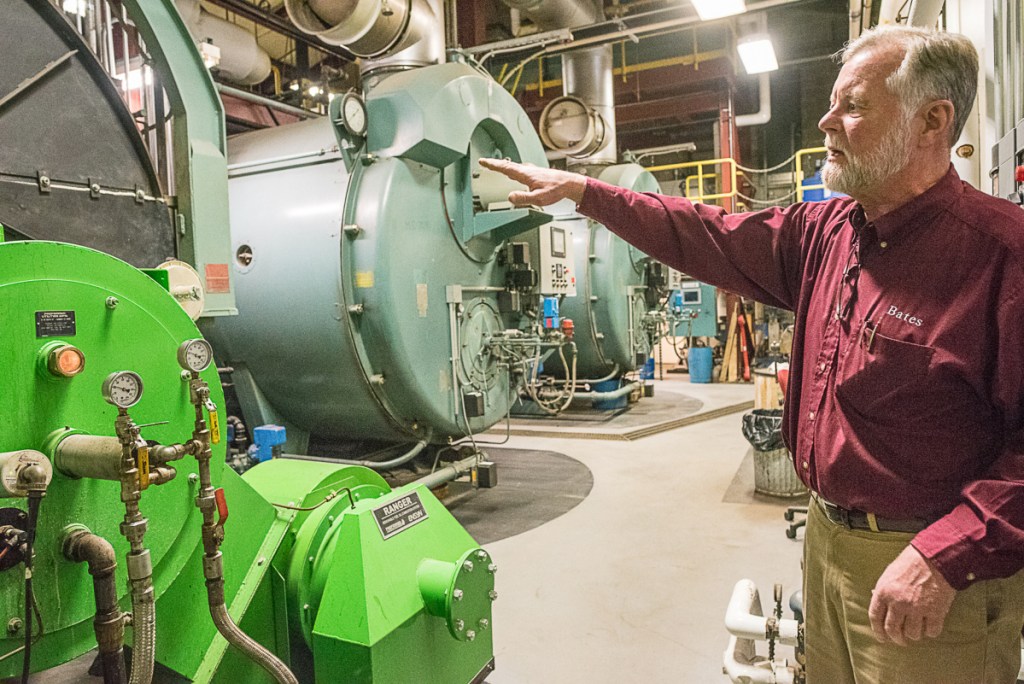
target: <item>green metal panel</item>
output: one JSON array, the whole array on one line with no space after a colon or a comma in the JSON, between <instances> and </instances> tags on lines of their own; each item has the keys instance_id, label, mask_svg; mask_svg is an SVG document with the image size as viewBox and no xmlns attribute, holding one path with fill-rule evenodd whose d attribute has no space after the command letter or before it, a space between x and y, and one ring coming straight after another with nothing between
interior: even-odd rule
<instances>
[{"instance_id":1,"label":"green metal panel","mask_svg":"<svg viewBox=\"0 0 1024 684\"><path fill-rule=\"evenodd\" d=\"M362 469L282 459L259 464L244 477L270 501L286 499L306 508L319 504L329 492L344 492L310 512L301 513L293 524L292 542L282 547L274 562L286 578L293 627L310 645L317 682L337 681L341 673L349 683L404 684L408 682L450 684L469 682L490 662L493 650L490 607L494 573L488 557L428 490L414 484L392 491L377 476ZM452 586L465 588L462 600L450 594L447 602L460 604L449 620L429 613L425 592L435 607L437 592L429 590L445 579L421 583L420 571L430 558L436 561L435 571L451 567ZM414 493L425 514L419 521L385 539L373 511ZM463 561L477 559L477 565L467 569ZM472 641L465 639L470 628L477 633ZM464 601L469 612L457 612ZM461 617L463 624L455 626L454 619Z\"/></svg>"},{"instance_id":2,"label":"green metal panel","mask_svg":"<svg viewBox=\"0 0 1024 684\"><path fill-rule=\"evenodd\" d=\"M229 219L224 199L227 195L226 140L223 106L210 75L172 0L125 0L125 4L145 41L147 49L154 58L153 67L168 95L173 121L177 208L183 220L179 224L179 257L193 265L205 282L207 265L226 266L231 259ZM203 316L231 315L236 312L233 292L211 292L207 290Z\"/></svg>"},{"instance_id":3,"label":"green metal panel","mask_svg":"<svg viewBox=\"0 0 1024 684\"><path fill-rule=\"evenodd\" d=\"M580 287L577 298L568 298L562 303L561 316L574 320L578 353L577 372L580 378L599 378L611 373L617 366L619 375L636 370L638 353L645 358L651 351L651 341L643 330L642 321L646 308L643 292L646 285L645 265L649 257L610 232L605 226L590 220L573 221L573 246L575 267ZM635 163L606 167L599 175L599 180L640 192L657 192L659 187L653 176Z\"/></svg>"},{"instance_id":4,"label":"green metal panel","mask_svg":"<svg viewBox=\"0 0 1024 684\"><path fill-rule=\"evenodd\" d=\"M527 117L512 97L489 79L464 64L444 64L391 75L367 95L370 155L347 169L331 120L321 119L232 138L231 208L233 248L249 247L253 261L233 264L240 316L203 324L222 362L246 367L266 403L253 409L278 415L297 428L329 438L419 439L429 433L438 444L467 431L453 381L449 286L462 286L460 381L485 394L485 415L469 421L474 432L490 427L505 414L511 394L506 373L486 351L488 332L517 326L515 319L498 313L497 295L485 289L504 287L505 271L494 257L502 238L547 219L534 211L495 217L473 212L472 170L479 156L506 156L544 166L547 160Z\"/></svg>"},{"instance_id":5,"label":"green metal panel","mask_svg":"<svg viewBox=\"0 0 1024 684\"><path fill-rule=\"evenodd\" d=\"M135 370L143 378L146 393L131 412L137 423L154 425L143 428L142 437L168 444L190 438L194 413L175 356L180 341L198 336L197 329L165 289L141 272L112 257L81 247L39 241L0 243L0 372L9 404L0 436L0 451L42 448L49 434L66 426L97 435L113 436L116 410L101 399L100 387L107 374L117 370ZM92 583L85 566L64 561L57 546L63 527L78 522L112 542L119 556L118 582L123 591L126 587L123 559L128 548L118 529L123 515L118 482L72 480L57 472L40 511L34 583L46 631L33 655L34 669L48 668L80 655L94 646ZM167 485L150 487L142 494L141 509L152 521L145 541L153 554L155 592L160 598L180 575L198 542L200 521L193 502L195 492L187 477L197 469L194 458L177 462L178 477ZM58 378L38 369L38 351L54 339L75 345L85 353L85 371L72 378ZM0 619L21 615L23 597L21 573L0 573ZM44 311L70 311L75 319L75 334L38 338L34 313ZM215 368L203 372L218 406L224 403ZM225 452L222 442L214 447L214 479L221 480ZM11 676L19 665L16 657L0 661L0 676ZM0 638L0 655L21 646L18 638ZM106 303L110 296L119 300L113 309ZM202 607L205 601L201 593L194 600Z\"/></svg>"}]
</instances>

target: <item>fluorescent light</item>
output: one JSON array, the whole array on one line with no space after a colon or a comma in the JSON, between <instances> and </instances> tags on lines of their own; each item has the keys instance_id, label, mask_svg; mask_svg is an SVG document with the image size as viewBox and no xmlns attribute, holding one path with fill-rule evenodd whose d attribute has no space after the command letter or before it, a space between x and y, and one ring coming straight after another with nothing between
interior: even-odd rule
<instances>
[{"instance_id":1,"label":"fluorescent light","mask_svg":"<svg viewBox=\"0 0 1024 684\"><path fill-rule=\"evenodd\" d=\"M778 64L771 38L763 34L746 37L740 40L736 46L745 69L748 74L757 74L777 70Z\"/></svg>"},{"instance_id":2,"label":"fluorescent light","mask_svg":"<svg viewBox=\"0 0 1024 684\"><path fill-rule=\"evenodd\" d=\"M705 21L740 14L746 11L744 0L691 0L692 3L700 18Z\"/></svg>"},{"instance_id":3,"label":"fluorescent light","mask_svg":"<svg viewBox=\"0 0 1024 684\"><path fill-rule=\"evenodd\" d=\"M86 4L85 0L63 0L62 4L62 8L65 13L70 13L79 16L85 16L86 10Z\"/></svg>"}]
</instances>

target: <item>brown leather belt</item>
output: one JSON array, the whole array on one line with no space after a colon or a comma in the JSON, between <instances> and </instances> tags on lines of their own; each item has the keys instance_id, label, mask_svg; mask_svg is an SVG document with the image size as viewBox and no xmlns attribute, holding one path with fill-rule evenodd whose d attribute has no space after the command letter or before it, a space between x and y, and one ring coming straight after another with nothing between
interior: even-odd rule
<instances>
[{"instance_id":1,"label":"brown leather belt","mask_svg":"<svg viewBox=\"0 0 1024 684\"><path fill-rule=\"evenodd\" d=\"M874 514L852 509L847 509L827 501L815 493L813 497L826 517L832 522L850 529L865 530L879 532L890 532L917 533L929 526L931 522L918 519L892 519L875 516Z\"/></svg>"}]
</instances>

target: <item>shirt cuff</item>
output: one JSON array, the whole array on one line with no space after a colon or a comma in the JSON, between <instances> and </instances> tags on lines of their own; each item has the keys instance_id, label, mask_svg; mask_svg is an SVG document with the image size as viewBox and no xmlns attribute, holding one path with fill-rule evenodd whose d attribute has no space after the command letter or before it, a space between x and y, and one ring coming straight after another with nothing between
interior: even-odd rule
<instances>
[{"instance_id":1,"label":"shirt cuff","mask_svg":"<svg viewBox=\"0 0 1024 684\"><path fill-rule=\"evenodd\" d=\"M985 579L978 567L979 554L972 548L969 540L951 518L953 513L937 521L915 536L910 544L933 564L951 586L958 591L968 588L978 579Z\"/></svg>"}]
</instances>

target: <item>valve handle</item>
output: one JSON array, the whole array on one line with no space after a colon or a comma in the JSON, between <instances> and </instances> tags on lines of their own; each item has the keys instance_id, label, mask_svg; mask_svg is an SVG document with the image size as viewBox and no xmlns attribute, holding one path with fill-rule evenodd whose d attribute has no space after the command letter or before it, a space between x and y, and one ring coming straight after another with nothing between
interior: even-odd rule
<instances>
[{"instance_id":1,"label":"valve handle","mask_svg":"<svg viewBox=\"0 0 1024 684\"><path fill-rule=\"evenodd\" d=\"M216 489L214 493L219 518L218 521L218 525L223 526L228 518L229 512L224 490L222 487Z\"/></svg>"}]
</instances>

